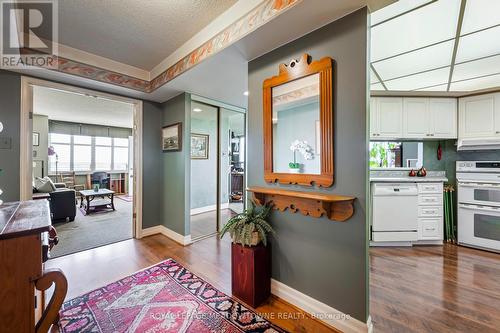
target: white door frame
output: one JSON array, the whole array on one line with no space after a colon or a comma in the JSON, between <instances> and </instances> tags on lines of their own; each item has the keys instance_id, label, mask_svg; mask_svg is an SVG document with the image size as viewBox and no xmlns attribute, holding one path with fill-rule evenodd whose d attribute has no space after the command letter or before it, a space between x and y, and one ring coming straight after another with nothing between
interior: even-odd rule
<instances>
[{"instance_id":1,"label":"white door frame","mask_svg":"<svg viewBox=\"0 0 500 333\"><path fill-rule=\"evenodd\" d=\"M32 123L33 86L38 86L72 92L80 94L87 94L117 101L129 103L134 105L134 122L133 126L134 146L134 181L133 206L133 238L141 238L142 234L143 176L143 151L142 147L143 141L143 103L141 100L124 97L102 92L30 77L22 76L21 81L20 136L20 200L31 200L32 196L32 135L33 121Z\"/></svg>"}]
</instances>

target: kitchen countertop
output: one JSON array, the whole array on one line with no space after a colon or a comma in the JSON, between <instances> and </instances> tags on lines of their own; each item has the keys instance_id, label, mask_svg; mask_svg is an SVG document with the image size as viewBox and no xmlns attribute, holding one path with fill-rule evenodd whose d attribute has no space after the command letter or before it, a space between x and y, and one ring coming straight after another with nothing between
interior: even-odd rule
<instances>
[{"instance_id":1,"label":"kitchen countertop","mask_svg":"<svg viewBox=\"0 0 500 333\"><path fill-rule=\"evenodd\" d=\"M375 177L370 177L370 182L435 182L437 183L442 182L446 182L449 180L445 177L437 177L433 176L419 177L411 177L407 176L403 177L390 177L392 176L384 177L377 176Z\"/></svg>"},{"instance_id":2,"label":"kitchen countertop","mask_svg":"<svg viewBox=\"0 0 500 333\"><path fill-rule=\"evenodd\" d=\"M370 182L437 182L435 183L443 182L447 182L446 173L443 171L428 171L426 177L409 177L408 175L409 171L405 170L387 169L389 170L370 170Z\"/></svg>"}]
</instances>

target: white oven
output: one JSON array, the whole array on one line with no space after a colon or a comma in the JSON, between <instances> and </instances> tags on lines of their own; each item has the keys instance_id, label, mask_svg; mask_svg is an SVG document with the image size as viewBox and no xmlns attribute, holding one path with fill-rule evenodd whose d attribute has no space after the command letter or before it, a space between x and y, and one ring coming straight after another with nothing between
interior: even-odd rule
<instances>
[{"instance_id":1,"label":"white oven","mask_svg":"<svg viewBox=\"0 0 500 333\"><path fill-rule=\"evenodd\" d=\"M459 204L458 219L458 242L461 244L488 249L500 252L500 207L493 207L467 204L463 204Z\"/></svg>"},{"instance_id":2,"label":"white oven","mask_svg":"<svg viewBox=\"0 0 500 333\"><path fill-rule=\"evenodd\" d=\"M458 240L459 244L500 252L500 162L471 162L457 161L457 171L458 193L457 197L458 205Z\"/></svg>"}]
</instances>

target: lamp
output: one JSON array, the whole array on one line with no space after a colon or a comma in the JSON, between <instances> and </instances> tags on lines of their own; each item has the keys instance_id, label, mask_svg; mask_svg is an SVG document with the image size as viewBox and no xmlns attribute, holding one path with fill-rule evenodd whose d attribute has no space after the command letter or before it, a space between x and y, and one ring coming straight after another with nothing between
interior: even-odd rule
<instances>
[{"instance_id":1,"label":"lamp","mask_svg":"<svg viewBox=\"0 0 500 333\"><path fill-rule=\"evenodd\" d=\"M57 180L58 168L58 156L56 152L54 147L53 146L49 146L48 149L48 156L54 156L55 154L56 161L55 165L56 167L55 174Z\"/></svg>"}]
</instances>

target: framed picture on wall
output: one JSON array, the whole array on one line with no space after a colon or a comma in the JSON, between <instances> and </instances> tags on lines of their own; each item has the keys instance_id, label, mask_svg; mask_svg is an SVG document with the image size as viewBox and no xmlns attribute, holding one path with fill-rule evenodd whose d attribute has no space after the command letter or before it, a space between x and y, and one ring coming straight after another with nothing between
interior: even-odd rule
<instances>
[{"instance_id":1,"label":"framed picture on wall","mask_svg":"<svg viewBox=\"0 0 500 333\"><path fill-rule=\"evenodd\" d=\"M39 133L35 132L33 132L33 146L39 146Z\"/></svg>"},{"instance_id":2,"label":"framed picture on wall","mask_svg":"<svg viewBox=\"0 0 500 333\"><path fill-rule=\"evenodd\" d=\"M162 127L162 148L163 152L177 151L181 151L182 147L182 123L178 123Z\"/></svg>"},{"instance_id":3,"label":"framed picture on wall","mask_svg":"<svg viewBox=\"0 0 500 333\"><path fill-rule=\"evenodd\" d=\"M191 136L191 159L208 159L209 153L209 135L192 133Z\"/></svg>"}]
</instances>

